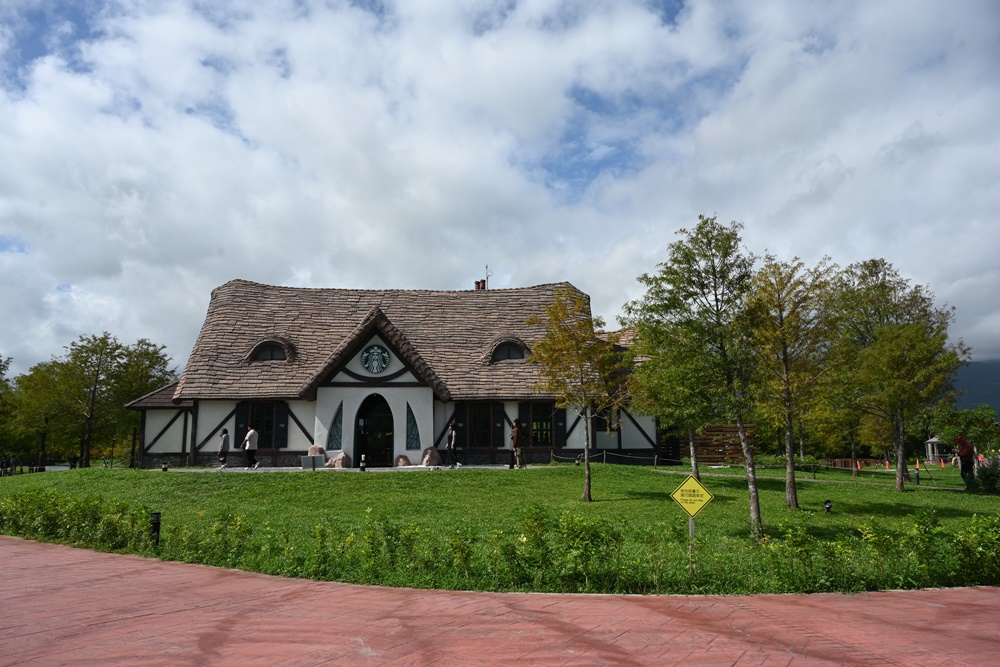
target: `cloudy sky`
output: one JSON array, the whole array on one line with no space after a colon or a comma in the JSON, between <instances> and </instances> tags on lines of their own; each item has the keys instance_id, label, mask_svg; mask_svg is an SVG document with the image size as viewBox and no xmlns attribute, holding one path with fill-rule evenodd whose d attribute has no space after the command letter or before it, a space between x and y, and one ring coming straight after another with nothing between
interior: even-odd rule
<instances>
[{"instance_id":1,"label":"cloudy sky","mask_svg":"<svg viewBox=\"0 0 1000 667\"><path fill-rule=\"evenodd\" d=\"M491 289L568 280L592 295L594 311L613 325L623 303L641 294L636 275L654 269L678 229L695 225L699 212L742 222L748 249L813 262L827 254L840 265L881 256L958 310L953 333L972 346L975 360L1000 359L1000 4L993 0L806 1L556 0L188 0L3 0L0 4L0 356L12 356L14 375L58 353L80 335L110 331L128 344L143 336L163 345L181 366L197 336L212 288L236 277L280 286L469 289L490 270Z\"/></svg>"}]
</instances>

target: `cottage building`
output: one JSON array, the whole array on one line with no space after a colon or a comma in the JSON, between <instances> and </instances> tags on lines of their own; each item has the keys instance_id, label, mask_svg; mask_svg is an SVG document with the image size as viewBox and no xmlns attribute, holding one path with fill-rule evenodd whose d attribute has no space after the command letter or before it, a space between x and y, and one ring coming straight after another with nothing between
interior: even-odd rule
<instances>
[{"instance_id":1,"label":"cottage building","mask_svg":"<svg viewBox=\"0 0 1000 667\"><path fill-rule=\"evenodd\" d=\"M583 451L585 430L576 411L556 408L555 397L535 390L539 369L529 361L532 346L544 336L543 326L525 324L530 315L543 317L560 289L580 292L568 282L494 291L477 282L475 290L455 291L328 289L277 287L236 279L213 291L204 324L179 382L132 402L129 407L142 412L142 466L156 466L161 462L206 464L213 461L221 429L228 428L236 448L251 425L260 433L258 458L270 466L297 466L311 445L321 445L329 457L345 451L357 465L363 455L369 467L393 465L401 455L417 465L424 449L441 445L450 421L456 422L462 457L470 463L507 463L510 455L510 434L514 420L520 420L528 443L530 460L548 462L553 452ZM655 422L651 418L624 414L619 427L609 430L602 419L591 432L594 450L641 451L651 456L658 448Z\"/></svg>"}]
</instances>

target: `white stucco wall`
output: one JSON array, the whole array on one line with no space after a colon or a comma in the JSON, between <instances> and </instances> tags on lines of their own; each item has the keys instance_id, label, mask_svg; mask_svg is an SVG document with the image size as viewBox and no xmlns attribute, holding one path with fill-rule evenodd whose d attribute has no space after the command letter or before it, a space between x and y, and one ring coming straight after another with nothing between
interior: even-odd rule
<instances>
[{"instance_id":1,"label":"white stucco wall","mask_svg":"<svg viewBox=\"0 0 1000 667\"><path fill-rule=\"evenodd\" d=\"M622 445L624 449L655 449L655 446L647 440L646 435L651 439L656 442L656 427L655 418L647 416L632 414L632 418L637 422L633 423L628 417L623 415L622 428ZM641 427L641 431L637 428L636 423Z\"/></svg>"},{"instance_id":2,"label":"white stucco wall","mask_svg":"<svg viewBox=\"0 0 1000 667\"><path fill-rule=\"evenodd\" d=\"M209 438L199 452L217 452L220 444L219 437L222 428L229 428L231 450L237 449L239 443L235 443L235 417L231 417L223 423L223 419L235 408L235 401L200 401L198 408L198 422L196 444L207 438Z\"/></svg>"},{"instance_id":3,"label":"white stucco wall","mask_svg":"<svg viewBox=\"0 0 1000 667\"><path fill-rule=\"evenodd\" d=\"M317 404L313 401L288 401L289 414L288 423L288 434L287 449L291 451L300 451L307 452L312 444L307 436L293 419L291 415L293 414L307 431L312 429L311 434L315 440L315 430L313 426L316 420ZM325 437L322 442L315 442L325 447Z\"/></svg>"},{"instance_id":4,"label":"white stucco wall","mask_svg":"<svg viewBox=\"0 0 1000 667\"><path fill-rule=\"evenodd\" d=\"M182 413L169 428L149 450L149 453L166 453L181 452L184 435L185 424L190 425L190 421L186 421ZM172 419L183 411L175 410L148 410L146 414L144 445L148 446Z\"/></svg>"}]
</instances>

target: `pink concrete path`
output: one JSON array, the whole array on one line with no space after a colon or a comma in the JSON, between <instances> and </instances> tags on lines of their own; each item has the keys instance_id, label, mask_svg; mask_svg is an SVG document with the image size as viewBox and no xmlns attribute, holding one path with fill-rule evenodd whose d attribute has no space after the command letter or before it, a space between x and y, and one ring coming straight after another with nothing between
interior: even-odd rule
<instances>
[{"instance_id":1,"label":"pink concrete path","mask_svg":"<svg viewBox=\"0 0 1000 667\"><path fill-rule=\"evenodd\" d=\"M659 596L500 594L393 589L293 580L229 570L100 553L0 536L0 665L208 665L308 667L338 665L732 665L1000 665L1000 588L889 592L853 595Z\"/></svg>"}]
</instances>

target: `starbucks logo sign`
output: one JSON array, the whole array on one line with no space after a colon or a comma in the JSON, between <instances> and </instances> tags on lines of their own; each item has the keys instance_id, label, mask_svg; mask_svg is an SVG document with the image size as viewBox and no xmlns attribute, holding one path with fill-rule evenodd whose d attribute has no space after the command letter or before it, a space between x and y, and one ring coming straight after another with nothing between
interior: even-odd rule
<instances>
[{"instance_id":1,"label":"starbucks logo sign","mask_svg":"<svg viewBox=\"0 0 1000 667\"><path fill-rule=\"evenodd\" d=\"M378 374L384 371L389 365L390 357L388 350L381 345L373 344L364 349L361 355L361 365L368 371L374 374Z\"/></svg>"}]
</instances>

